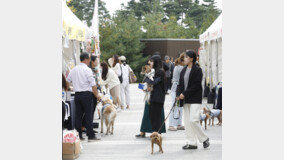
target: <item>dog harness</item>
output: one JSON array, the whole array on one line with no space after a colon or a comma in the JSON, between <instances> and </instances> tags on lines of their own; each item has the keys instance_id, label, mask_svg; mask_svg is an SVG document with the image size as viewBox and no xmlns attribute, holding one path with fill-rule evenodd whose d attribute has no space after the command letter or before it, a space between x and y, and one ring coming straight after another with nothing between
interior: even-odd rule
<instances>
[{"instance_id":1,"label":"dog harness","mask_svg":"<svg viewBox=\"0 0 284 160\"><path fill-rule=\"evenodd\" d=\"M107 104L103 105L102 109L102 113L103 113L105 108L111 105L112 104Z\"/></svg>"},{"instance_id":2,"label":"dog harness","mask_svg":"<svg viewBox=\"0 0 284 160\"><path fill-rule=\"evenodd\" d=\"M206 116L205 114L201 114L200 116L200 120L203 120L201 121L205 120Z\"/></svg>"},{"instance_id":3,"label":"dog harness","mask_svg":"<svg viewBox=\"0 0 284 160\"><path fill-rule=\"evenodd\" d=\"M216 109L212 109L211 112L210 116L211 115L213 117L218 117L220 115L221 111L221 110Z\"/></svg>"}]
</instances>

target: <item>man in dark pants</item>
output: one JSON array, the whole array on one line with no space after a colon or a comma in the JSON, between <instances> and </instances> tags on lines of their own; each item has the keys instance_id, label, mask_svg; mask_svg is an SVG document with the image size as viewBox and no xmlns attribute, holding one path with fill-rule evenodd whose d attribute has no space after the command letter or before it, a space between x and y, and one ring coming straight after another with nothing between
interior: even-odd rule
<instances>
[{"instance_id":1,"label":"man in dark pants","mask_svg":"<svg viewBox=\"0 0 284 160\"><path fill-rule=\"evenodd\" d=\"M94 95L93 93L92 97L93 95L92 109L92 119L93 121L95 111L96 109L97 103L97 99ZM82 125L83 127L82 128L84 129L86 125L86 117L84 114L82 120ZM94 130L95 133L99 133L98 132ZM84 130L83 131L84 133Z\"/></svg>"},{"instance_id":2,"label":"man in dark pants","mask_svg":"<svg viewBox=\"0 0 284 160\"><path fill-rule=\"evenodd\" d=\"M79 133L80 138L83 140L81 126L82 128L82 118L83 114L85 114L86 120L86 126L88 138L88 141L97 140L93 130L93 94L100 101L100 97L97 90L96 83L96 82L93 76L92 71L88 66L90 63L90 56L88 53L84 53L80 55L80 59L81 63L71 70L71 71L67 78L67 81L73 84L73 91L75 91L75 103L76 107L75 122L75 127L76 129Z\"/></svg>"},{"instance_id":3,"label":"man in dark pants","mask_svg":"<svg viewBox=\"0 0 284 160\"><path fill-rule=\"evenodd\" d=\"M96 82L98 82L98 78L99 76L96 70L96 68L98 65L97 56L91 55L91 59L89 67L92 69ZM96 110L97 103L97 99L93 94L93 108L92 115L94 119L94 114ZM82 126L83 132L85 131L86 121L85 115L84 114L83 119ZM100 88L98 84L97 85L97 89L100 90ZM99 133L98 132L94 130L95 133Z\"/></svg>"}]
</instances>

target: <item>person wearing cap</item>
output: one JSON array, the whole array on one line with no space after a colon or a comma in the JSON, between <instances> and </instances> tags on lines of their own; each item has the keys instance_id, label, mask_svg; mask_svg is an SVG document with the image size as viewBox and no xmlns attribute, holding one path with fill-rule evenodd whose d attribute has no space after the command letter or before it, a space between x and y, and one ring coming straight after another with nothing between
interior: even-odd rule
<instances>
[{"instance_id":1,"label":"person wearing cap","mask_svg":"<svg viewBox=\"0 0 284 160\"><path fill-rule=\"evenodd\" d=\"M154 132L158 132L161 133L161 130L158 129L162 128L161 123L162 125L161 119L161 115L162 111L164 108L165 95L166 93L165 72L162 68L162 63L160 55L155 55L151 57L150 61L150 65L155 71L154 79L153 81L151 80L147 77L145 78L145 82L154 86L152 91L150 87L146 90L151 91L150 96L150 110L149 112L152 129Z\"/></svg>"},{"instance_id":2,"label":"person wearing cap","mask_svg":"<svg viewBox=\"0 0 284 160\"><path fill-rule=\"evenodd\" d=\"M196 63L197 55L192 49L186 52L184 59L184 63L186 66L181 70L180 76L179 83L176 90L176 100L180 100L180 106L183 106L184 110L184 118L186 138L186 145L181 148L186 149L197 149L197 140L202 143L204 148L206 148L210 145L208 136L204 132L201 127L199 123L200 117L200 113L202 101L202 76L203 78L202 70Z\"/></svg>"},{"instance_id":3,"label":"person wearing cap","mask_svg":"<svg viewBox=\"0 0 284 160\"><path fill-rule=\"evenodd\" d=\"M129 109L130 103L130 90L129 92L130 81L129 83L130 72L134 72L128 64L126 64L126 57L124 56L120 56L119 59L121 61L120 68L122 76L122 83L120 85L120 100L122 108L124 108L124 106L127 106L126 109Z\"/></svg>"}]
</instances>

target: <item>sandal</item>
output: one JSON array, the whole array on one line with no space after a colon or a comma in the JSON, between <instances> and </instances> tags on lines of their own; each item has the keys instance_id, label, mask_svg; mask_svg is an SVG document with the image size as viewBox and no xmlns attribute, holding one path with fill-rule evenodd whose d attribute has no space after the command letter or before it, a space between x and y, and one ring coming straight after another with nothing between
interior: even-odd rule
<instances>
[{"instance_id":1,"label":"sandal","mask_svg":"<svg viewBox=\"0 0 284 160\"><path fill-rule=\"evenodd\" d=\"M178 130L174 127L170 126L168 130L171 131L176 131Z\"/></svg>"},{"instance_id":2,"label":"sandal","mask_svg":"<svg viewBox=\"0 0 284 160\"><path fill-rule=\"evenodd\" d=\"M178 129L176 130L185 130L184 126L180 126L176 128Z\"/></svg>"},{"instance_id":3,"label":"sandal","mask_svg":"<svg viewBox=\"0 0 284 160\"><path fill-rule=\"evenodd\" d=\"M146 137L144 132L144 134L139 133L141 134L136 135L137 138L145 138Z\"/></svg>"}]
</instances>

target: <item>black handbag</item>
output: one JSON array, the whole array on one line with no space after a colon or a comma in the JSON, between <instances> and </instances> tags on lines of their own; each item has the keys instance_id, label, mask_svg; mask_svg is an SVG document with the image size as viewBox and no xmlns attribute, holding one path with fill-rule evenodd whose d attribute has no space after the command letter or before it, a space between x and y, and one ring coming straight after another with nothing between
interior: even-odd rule
<instances>
[{"instance_id":1,"label":"black handbag","mask_svg":"<svg viewBox=\"0 0 284 160\"><path fill-rule=\"evenodd\" d=\"M122 76L118 76L118 77L120 81L121 84L123 81L123 76L122 78L123 74L121 65L120 63L121 75Z\"/></svg>"}]
</instances>

